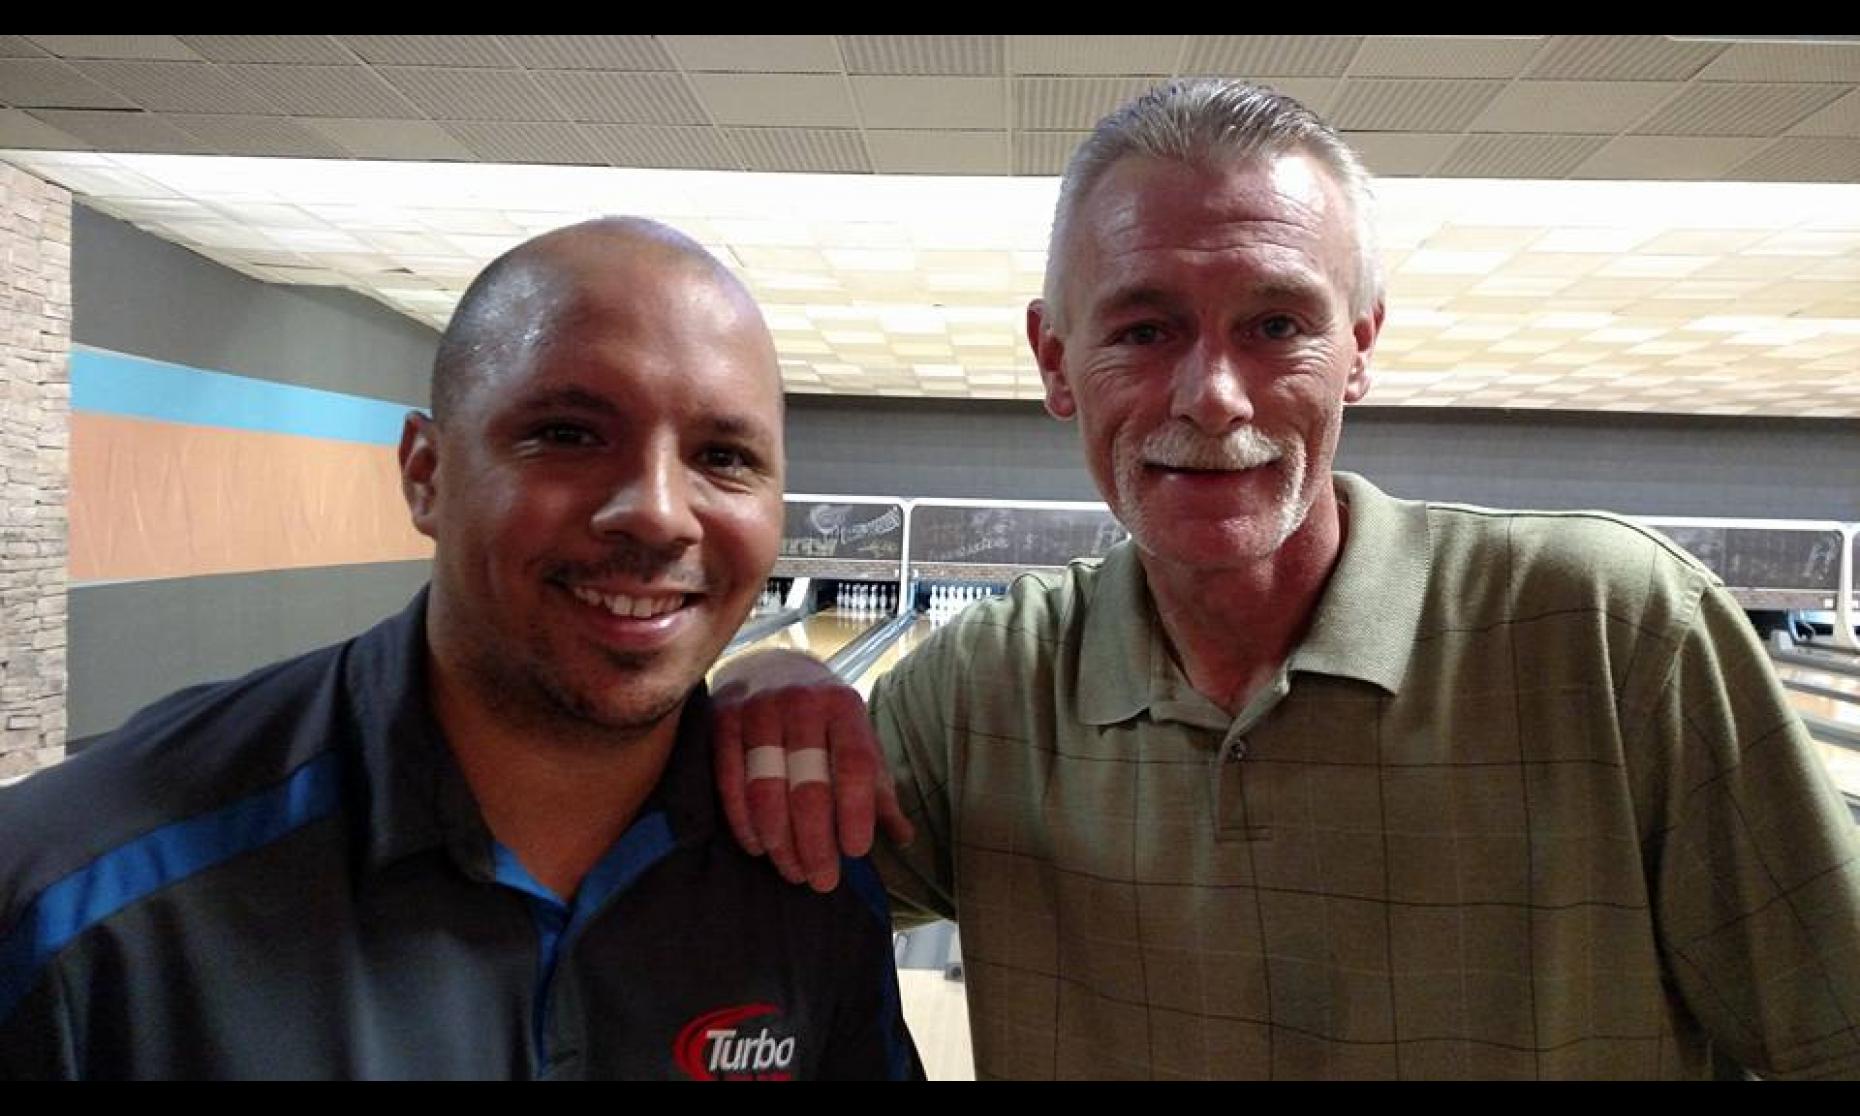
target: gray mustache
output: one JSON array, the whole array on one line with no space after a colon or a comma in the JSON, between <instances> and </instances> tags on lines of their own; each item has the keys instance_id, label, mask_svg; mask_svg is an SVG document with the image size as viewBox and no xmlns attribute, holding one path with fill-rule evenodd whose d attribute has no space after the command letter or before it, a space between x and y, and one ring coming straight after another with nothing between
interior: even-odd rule
<instances>
[{"instance_id":1,"label":"gray mustache","mask_svg":"<svg viewBox=\"0 0 1860 1116\"><path fill-rule=\"evenodd\" d=\"M1286 449L1270 437L1251 427L1244 427L1224 437L1211 438L1193 429L1180 426L1168 426L1147 437L1140 448L1140 459L1147 464L1170 468L1201 469L1249 469L1272 462L1286 455Z\"/></svg>"}]
</instances>

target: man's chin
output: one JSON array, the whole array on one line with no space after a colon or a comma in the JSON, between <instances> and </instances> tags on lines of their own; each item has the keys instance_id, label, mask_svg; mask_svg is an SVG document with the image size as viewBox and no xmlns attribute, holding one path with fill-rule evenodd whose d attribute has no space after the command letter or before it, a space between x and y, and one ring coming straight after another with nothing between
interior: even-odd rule
<instances>
[{"instance_id":1,"label":"man's chin","mask_svg":"<svg viewBox=\"0 0 1860 1116\"><path fill-rule=\"evenodd\" d=\"M1295 524L1288 529L1284 512L1276 507L1263 513L1241 517L1165 521L1159 525L1153 518L1131 531L1138 547L1155 559L1181 567L1215 569L1247 565L1273 555L1297 529Z\"/></svg>"},{"instance_id":2,"label":"man's chin","mask_svg":"<svg viewBox=\"0 0 1860 1116\"><path fill-rule=\"evenodd\" d=\"M680 713L684 702L697 684L696 677L681 685L677 679L647 678L632 675L616 680L552 680L543 687L562 718L589 736L610 736L619 743L649 733Z\"/></svg>"}]
</instances>

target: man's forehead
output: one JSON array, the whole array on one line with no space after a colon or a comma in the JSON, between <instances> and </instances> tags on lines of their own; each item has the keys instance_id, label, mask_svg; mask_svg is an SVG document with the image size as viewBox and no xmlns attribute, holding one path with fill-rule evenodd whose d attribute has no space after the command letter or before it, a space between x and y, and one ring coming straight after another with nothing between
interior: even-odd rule
<instances>
[{"instance_id":1,"label":"man's forehead","mask_svg":"<svg viewBox=\"0 0 1860 1116\"><path fill-rule=\"evenodd\" d=\"M1085 204L1101 218L1154 216L1174 211L1196 214L1211 219L1282 218L1303 219L1314 225L1342 218L1342 191L1328 172L1315 159L1298 151L1269 156L1191 163L1132 155L1113 165L1094 187Z\"/></svg>"},{"instance_id":2,"label":"man's forehead","mask_svg":"<svg viewBox=\"0 0 1860 1116\"><path fill-rule=\"evenodd\" d=\"M1113 274L1129 268L1133 252L1185 249L1210 251L1246 246L1283 249L1277 253L1323 260L1324 271L1338 270L1335 280L1347 280L1355 232L1341 188L1318 161L1298 151L1271 156L1196 165L1132 155L1112 166L1093 188L1072 230L1067 265L1079 273L1063 277L1069 286L1082 281L1096 291L1125 287L1128 276Z\"/></svg>"}]
</instances>

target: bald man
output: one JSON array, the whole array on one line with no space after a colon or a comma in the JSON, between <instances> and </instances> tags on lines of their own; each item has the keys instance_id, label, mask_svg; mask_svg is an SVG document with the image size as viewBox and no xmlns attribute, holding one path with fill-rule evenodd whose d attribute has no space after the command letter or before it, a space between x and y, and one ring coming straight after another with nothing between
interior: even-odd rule
<instances>
[{"instance_id":1,"label":"bald man","mask_svg":"<svg viewBox=\"0 0 1860 1116\"><path fill-rule=\"evenodd\" d=\"M718 818L709 772L709 703L701 680L761 591L776 555L782 518L782 397L773 342L747 291L692 240L648 221L607 219L552 232L512 249L474 280L440 343L430 415L407 416L398 455L411 521L436 544L431 584L401 614L345 643L157 702L84 754L0 794L0 1077L253 1078L693 1078L908 1077L922 1074L901 1020L883 892L863 864L834 895L809 895L736 850Z\"/></svg>"}]
</instances>

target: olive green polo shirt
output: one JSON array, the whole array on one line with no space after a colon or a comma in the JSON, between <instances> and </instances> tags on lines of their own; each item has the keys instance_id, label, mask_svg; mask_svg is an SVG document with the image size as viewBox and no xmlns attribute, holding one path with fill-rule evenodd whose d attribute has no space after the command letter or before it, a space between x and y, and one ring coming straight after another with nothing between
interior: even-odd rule
<instances>
[{"instance_id":1,"label":"olive green polo shirt","mask_svg":"<svg viewBox=\"0 0 1860 1116\"><path fill-rule=\"evenodd\" d=\"M1741 612L1708 571L1658 535L1604 514L1507 512L1393 500L1356 476L1337 475L1349 532L1305 638L1273 682L1233 718L1190 686L1173 661L1130 545L1051 577L1022 577L1003 600L968 609L876 685L872 711L920 838L881 864L898 900L925 913L960 918L978 1077L1688 1078L1708 1075L1711 1045L1760 1073L1860 1074L1860 887L1850 822Z\"/></svg>"}]
</instances>

